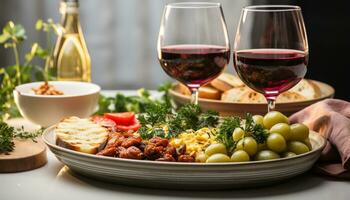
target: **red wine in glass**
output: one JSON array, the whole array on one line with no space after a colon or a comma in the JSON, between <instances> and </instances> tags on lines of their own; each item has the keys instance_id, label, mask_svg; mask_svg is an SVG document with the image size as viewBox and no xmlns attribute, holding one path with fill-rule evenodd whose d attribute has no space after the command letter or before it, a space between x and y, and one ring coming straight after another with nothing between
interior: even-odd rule
<instances>
[{"instance_id":1,"label":"red wine in glass","mask_svg":"<svg viewBox=\"0 0 350 200\"><path fill-rule=\"evenodd\" d=\"M251 88L264 95L267 99L272 98L274 99L281 93L288 90L298 83L304 76L306 74L308 61L308 54L302 51L287 49L251 49L247 50L242 50L235 52L234 66L241 80Z\"/></svg>"},{"instance_id":2,"label":"red wine in glass","mask_svg":"<svg viewBox=\"0 0 350 200\"><path fill-rule=\"evenodd\" d=\"M161 48L159 60L162 67L167 74L172 77L191 88L198 88L214 79L221 74L227 65L229 60L230 54L230 50L226 47L219 46L213 45L175 45L165 46Z\"/></svg>"}]
</instances>

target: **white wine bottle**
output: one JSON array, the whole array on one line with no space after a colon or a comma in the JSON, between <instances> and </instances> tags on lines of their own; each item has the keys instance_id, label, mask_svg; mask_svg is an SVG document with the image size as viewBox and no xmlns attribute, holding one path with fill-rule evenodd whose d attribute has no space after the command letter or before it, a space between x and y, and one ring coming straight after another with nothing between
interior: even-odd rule
<instances>
[{"instance_id":1,"label":"white wine bottle","mask_svg":"<svg viewBox=\"0 0 350 200\"><path fill-rule=\"evenodd\" d=\"M91 62L90 58L83 35L80 23L79 16L79 4L78 0L62 0L60 7L60 13L62 14L61 23L62 27L62 31L57 40L54 51L54 67L57 71L57 79L61 81L78 81L91 82Z\"/></svg>"}]
</instances>

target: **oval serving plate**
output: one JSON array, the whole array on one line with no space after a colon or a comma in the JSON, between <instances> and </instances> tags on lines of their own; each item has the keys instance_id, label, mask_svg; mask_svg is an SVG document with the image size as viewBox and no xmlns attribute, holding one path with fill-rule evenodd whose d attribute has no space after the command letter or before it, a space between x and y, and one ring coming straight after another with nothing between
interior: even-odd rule
<instances>
[{"instance_id":1,"label":"oval serving plate","mask_svg":"<svg viewBox=\"0 0 350 200\"><path fill-rule=\"evenodd\" d=\"M199 98L199 104L203 110L214 110L218 111L221 115L225 116L230 115L240 116L242 117L248 112L252 114L258 114L262 115L266 113L267 109L267 103L245 103L227 102L219 100L214 100ZM318 98L307 100L301 101L280 103L276 103L276 110L281 112L288 116L298 111L299 111L308 106L319 101L329 98L333 98L335 92L334 88L327 84L319 81L312 80L320 89L322 95ZM169 90L169 94L176 104L181 105L190 102L190 96L185 95L181 93L176 90L177 83L175 83L173 87Z\"/></svg>"},{"instance_id":2,"label":"oval serving plate","mask_svg":"<svg viewBox=\"0 0 350 200\"><path fill-rule=\"evenodd\" d=\"M190 190L210 190L236 188L253 187L270 184L290 178L308 171L313 165L319 157L321 152L325 145L325 139L314 132L310 132L310 139L313 150L307 153L289 158L282 158L277 160L263 161L256 161L236 163L189 163L161 162L142 160L123 159L119 158L100 156L78 152L55 145L55 139L54 126L45 130L42 137L44 141L59 160L66 165L73 171L80 174L100 180L144 187Z\"/></svg>"}]
</instances>

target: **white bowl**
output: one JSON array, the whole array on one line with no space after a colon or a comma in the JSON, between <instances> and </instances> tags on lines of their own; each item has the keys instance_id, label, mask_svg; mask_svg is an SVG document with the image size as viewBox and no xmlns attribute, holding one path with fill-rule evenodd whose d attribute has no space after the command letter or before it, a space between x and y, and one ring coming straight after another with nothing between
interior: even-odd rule
<instances>
[{"instance_id":1,"label":"white bowl","mask_svg":"<svg viewBox=\"0 0 350 200\"><path fill-rule=\"evenodd\" d=\"M83 82L63 81L50 81L49 84L54 86L58 90L62 91L64 95L36 95L32 89L38 87L44 83L42 82L36 82L24 84L17 86L13 92L16 105L19 108L21 115L30 121L43 127L47 127L59 122L62 118L70 116L75 116L83 118L92 114L96 108L101 88L97 84Z\"/></svg>"}]
</instances>

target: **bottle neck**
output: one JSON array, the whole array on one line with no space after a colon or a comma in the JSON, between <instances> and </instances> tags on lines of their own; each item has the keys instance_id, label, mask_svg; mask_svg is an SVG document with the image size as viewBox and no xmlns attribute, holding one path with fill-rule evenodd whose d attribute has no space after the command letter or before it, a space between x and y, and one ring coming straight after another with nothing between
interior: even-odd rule
<instances>
[{"instance_id":1,"label":"bottle neck","mask_svg":"<svg viewBox=\"0 0 350 200\"><path fill-rule=\"evenodd\" d=\"M61 20L61 24L64 29L64 33L66 34L73 33L79 33L80 31L80 26L79 15L78 4L76 3L68 3L62 2L61 4L60 11L62 16Z\"/></svg>"}]
</instances>

